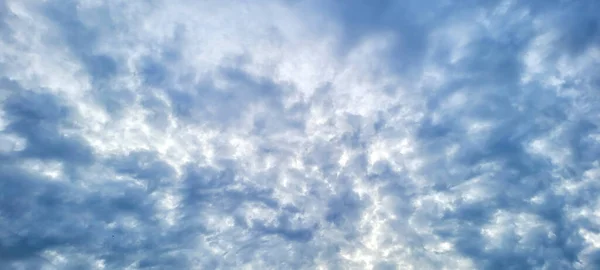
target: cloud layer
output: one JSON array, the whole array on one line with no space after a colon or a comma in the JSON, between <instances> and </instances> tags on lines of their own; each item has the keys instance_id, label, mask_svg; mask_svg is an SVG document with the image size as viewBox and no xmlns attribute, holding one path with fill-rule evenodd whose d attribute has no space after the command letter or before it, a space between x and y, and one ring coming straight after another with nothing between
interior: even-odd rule
<instances>
[{"instance_id":1,"label":"cloud layer","mask_svg":"<svg viewBox=\"0 0 600 270\"><path fill-rule=\"evenodd\" d=\"M270 1L93 1L0 1L0 269L571 269L600 269L600 129L600 2L591 0L497 1Z\"/></svg>"}]
</instances>

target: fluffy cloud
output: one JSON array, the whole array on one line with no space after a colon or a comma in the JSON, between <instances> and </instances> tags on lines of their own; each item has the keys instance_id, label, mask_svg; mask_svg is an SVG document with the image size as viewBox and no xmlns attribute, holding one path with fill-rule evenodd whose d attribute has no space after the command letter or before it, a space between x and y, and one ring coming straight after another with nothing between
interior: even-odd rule
<instances>
[{"instance_id":1,"label":"fluffy cloud","mask_svg":"<svg viewBox=\"0 0 600 270\"><path fill-rule=\"evenodd\" d=\"M9 1L0 4L0 268L5 269L406 269L594 269L600 267L600 185L596 181L600 175L600 74L600 4L595 1L376 1L160 1Z\"/></svg>"}]
</instances>

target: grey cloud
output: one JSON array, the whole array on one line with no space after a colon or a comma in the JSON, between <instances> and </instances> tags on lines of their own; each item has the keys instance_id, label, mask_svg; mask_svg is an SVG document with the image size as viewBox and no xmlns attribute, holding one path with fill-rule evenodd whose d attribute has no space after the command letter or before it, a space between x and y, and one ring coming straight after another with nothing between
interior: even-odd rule
<instances>
[{"instance_id":1,"label":"grey cloud","mask_svg":"<svg viewBox=\"0 0 600 270\"><path fill-rule=\"evenodd\" d=\"M80 64L91 85L81 98L44 88L25 88L37 82L29 77L6 76L1 79L3 137L15 136L25 141L25 149L0 153L0 239L0 267L9 269L22 267L90 268L100 261L108 268L234 268L307 269L322 265L335 269L351 268L401 269L400 261L421 269L463 267L458 261L466 260L476 269L594 269L600 260L584 231L598 235L600 224L593 218L599 186L593 183L599 150L597 76L586 73L598 63L581 62L598 43L598 5L592 1L533 1L503 6L500 1L469 1L444 5L442 1L310 3L305 6L342 30L330 52L340 68L333 80L363 68L344 61L357 47L377 34L389 34L396 39L376 60L372 80L399 79L398 87L383 90L369 84L358 96L329 82L312 94L299 93L300 86L283 79L286 70L272 73L260 69L287 56L285 50L309 45L285 41L283 35L274 38L284 47L276 52L248 48L247 52L233 52L209 65L208 71L197 71L189 56L193 19L166 18L177 26L174 34L131 59L98 50L99 45L119 34L142 28L113 17L136 9L124 2L122 11L100 6L93 20L75 3L69 1L38 6L60 39L44 48L50 51L65 47L72 63ZM551 30L559 36L539 64L546 73L527 82L523 80L530 67L524 62L536 38ZM12 5L1 3L0 8L2 43L13 44L9 36L23 29L5 22ZM462 46L437 35L445 26L462 23L472 26L472 32L449 29L451 35L469 35ZM104 122L102 133L73 120L89 109L90 122ZM363 114L341 106L346 99L357 99L356 104L375 107ZM367 104L368 96L383 95L394 105ZM427 72L438 68L441 85L427 84ZM128 122L118 122L139 105L142 109ZM568 76L561 73L570 64L584 67ZM15 61L26 62L28 58L0 49ZM110 120L95 115L95 104L102 108ZM43 166L60 165L58 177ZM145 46L133 38L121 46ZM7 58L0 58L0 66L10 68ZM301 12L301 8L291 5L284 11ZM295 69L305 59L292 59ZM66 256L63 263L51 254ZM377 143L385 145L382 150L373 150ZM199 8L186 2L183 8ZM403 112L415 114L405 120ZM185 2L174 1L174 9ZM399 146L400 138L410 143Z\"/></svg>"},{"instance_id":2,"label":"grey cloud","mask_svg":"<svg viewBox=\"0 0 600 270\"><path fill-rule=\"evenodd\" d=\"M148 152L133 152L124 157L120 157L108 162L110 163L117 173L129 175L136 179L146 180L151 190L164 186L175 177L175 172L173 168L158 157L156 153Z\"/></svg>"},{"instance_id":3,"label":"grey cloud","mask_svg":"<svg viewBox=\"0 0 600 270\"><path fill-rule=\"evenodd\" d=\"M427 97L429 114L417 129L417 141L422 152L428 154L428 163L422 173L434 187L445 186L442 190L434 191L453 194L452 188L485 171L475 169L482 163L492 162L500 168L484 181L494 193L490 194L494 198L484 203L455 202L455 210L447 212L437 224L456 224L437 233L442 237L452 239L460 252L473 259L481 269L533 268L552 265L572 267L578 263L578 254L582 251L583 243L577 232L578 225L565 217L568 207L561 195L550 195L562 203L542 209L529 206L529 200L538 194L552 194L553 186L561 181L548 173L552 168L550 164L526 151L525 147L537 137L552 130L552 124L535 122L549 113L557 116L551 120L569 126L566 130L572 131L569 141L578 143L590 132L598 132L594 120L577 120L572 124L561 114L574 105L571 101L555 96L548 97L558 103L541 103L546 105L540 109L539 95L545 95L544 89L530 90L531 85L523 86L519 81L523 72L520 58L530 37L509 36L508 40L499 40L483 35L467 46L467 55L456 64L446 66L451 81L441 90L433 89L435 94ZM552 225L556 238L545 243L537 243L531 248L549 250L548 255L528 254L512 236L508 235L502 249L485 251L486 240L482 238L480 231L499 209L529 213L540 216ZM578 32L560 28L564 48L558 49L570 53L589 46L587 39L594 39L593 23L581 18ZM494 124L484 137L477 139L463 135L468 131L462 123L469 123L468 119L490 120ZM466 104L457 111L449 111L440 105L450 97L447 93L464 93L467 98ZM577 157L584 156L579 151L593 155L595 147L591 146L580 148L571 143L568 148L575 152ZM588 169L591 159L581 160L572 160L570 166ZM447 157L442 151L455 144L460 147L455 157ZM378 14L377 19L383 18L390 9L373 10L370 6L367 10ZM360 16L343 21L350 25L360 22ZM568 16L575 13L561 11L553 7L551 11ZM418 59L424 54L418 49L410 52ZM510 29L500 29L509 35L523 30ZM362 27L382 27L377 29L385 29L382 22L371 26L366 23ZM415 42L422 40L409 35L404 37ZM576 3L565 8L578 8ZM408 54L394 51L397 56ZM434 114L442 120L432 120ZM395 28L402 33L402 26ZM373 23L376 19L366 19ZM411 197L403 197L409 202ZM458 170L463 172L449 173Z\"/></svg>"},{"instance_id":4,"label":"grey cloud","mask_svg":"<svg viewBox=\"0 0 600 270\"><path fill-rule=\"evenodd\" d=\"M11 95L4 102L4 110L10 123L5 131L15 133L23 137L27 140L27 145L20 155L26 157L33 157L45 159L55 159L67 162L69 164L87 164L92 163L94 158L93 151L84 140L76 136L68 137L59 130L63 126L69 126L75 124L68 121L70 109L54 96L49 94L40 94L28 91L21 88L17 88L15 94Z\"/></svg>"},{"instance_id":5,"label":"grey cloud","mask_svg":"<svg viewBox=\"0 0 600 270\"><path fill-rule=\"evenodd\" d=\"M96 80L101 80L106 79L116 74L118 66L114 59L107 55L99 54L94 51L98 37L98 31L85 25L79 18L80 15L77 9L75 2L69 1L57 2L48 3L43 8L45 14L51 21L57 25L60 32L64 37L65 44L70 51L78 58L88 70L89 74ZM104 17L102 23L108 24L112 23L106 10L97 10L98 13L103 13Z\"/></svg>"}]
</instances>

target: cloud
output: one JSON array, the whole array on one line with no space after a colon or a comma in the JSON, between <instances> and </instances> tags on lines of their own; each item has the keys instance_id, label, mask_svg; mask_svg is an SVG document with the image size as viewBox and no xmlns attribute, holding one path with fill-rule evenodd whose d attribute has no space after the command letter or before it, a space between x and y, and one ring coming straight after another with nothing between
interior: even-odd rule
<instances>
[{"instance_id":1,"label":"cloud","mask_svg":"<svg viewBox=\"0 0 600 270\"><path fill-rule=\"evenodd\" d=\"M0 10L0 268L81 269L228 269L232 268L293 269L593 269L599 267L598 185L600 140L600 105L598 95L600 60L598 6L594 1L469 1L348 2L299 1L180 1L63 1L59 2L3 1Z\"/></svg>"}]
</instances>

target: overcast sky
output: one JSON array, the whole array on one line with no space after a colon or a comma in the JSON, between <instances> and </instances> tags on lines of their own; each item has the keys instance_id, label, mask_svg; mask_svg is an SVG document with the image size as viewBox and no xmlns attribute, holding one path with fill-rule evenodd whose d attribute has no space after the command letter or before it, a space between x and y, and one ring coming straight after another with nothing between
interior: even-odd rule
<instances>
[{"instance_id":1,"label":"overcast sky","mask_svg":"<svg viewBox=\"0 0 600 270\"><path fill-rule=\"evenodd\" d=\"M0 0L0 269L522 269L600 269L600 1L594 0L405 0L401 1L257 0L253 1L205 0L56 0Z\"/></svg>"}]
</instances>

